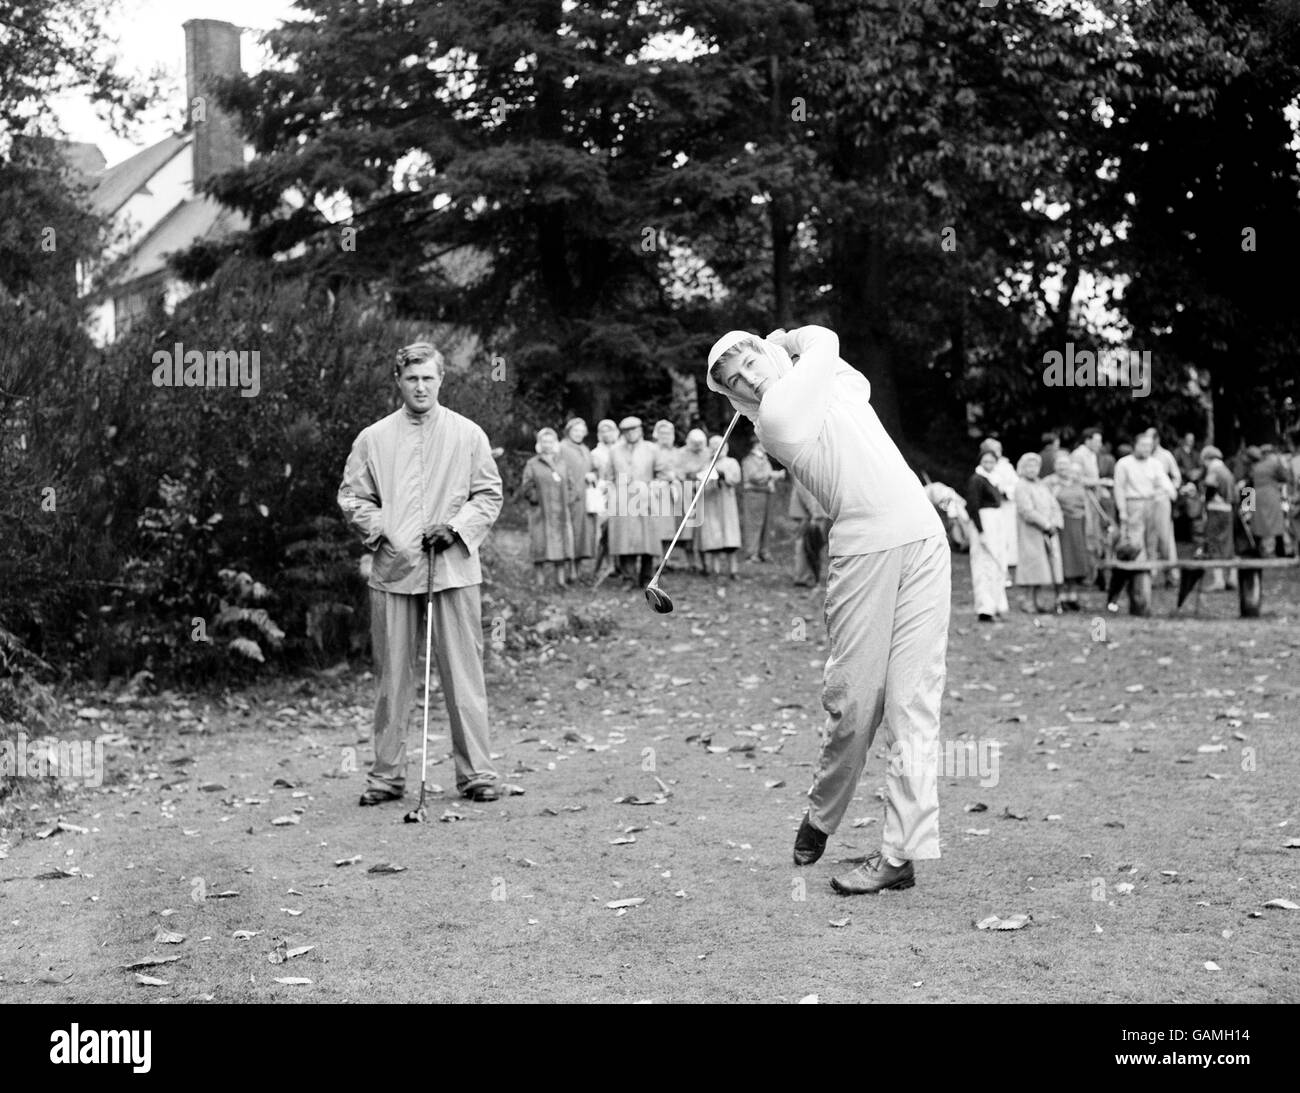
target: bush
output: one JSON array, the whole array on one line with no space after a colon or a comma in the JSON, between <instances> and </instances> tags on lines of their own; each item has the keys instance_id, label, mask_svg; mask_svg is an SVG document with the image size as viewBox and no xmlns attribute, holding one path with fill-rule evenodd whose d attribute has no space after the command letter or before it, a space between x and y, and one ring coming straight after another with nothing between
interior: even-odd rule
<instances>
[{"instance_id":1,"label":"bush","mask_svg":"<svg viewBox=\"0 0 1300 1093\"><path fill-rule=\"evenodd\" d=\"M383 301L358 290L335 294L299 280L280 280L273 265L239 260L219 270L209 287L183 301L170 317L155 311L104 352L83 348L79 363L50 369L41 401L40 458L23 471L33 512L45 481L55 486L59 503L20 550L3 547L7 571L24 570L13 588L0 591L0 613L37 651L77 659L97 678L146 670L190 680L242 678L276 666L320 665L364 649L368 619L365 585L358 572L361 544L343 522L335 500L344 462L357 432L400 405L390 369L396 348L424 336L442 346L450 362L441 401L479 423L491 437L509 436L520 415L510 376L493 375L488 356L451 330L392 318ZM171 353L178 343L187 350L243 352L261 387L252 398L230 388L157 386L155 353Z\"/></svg>"}]
</instances>

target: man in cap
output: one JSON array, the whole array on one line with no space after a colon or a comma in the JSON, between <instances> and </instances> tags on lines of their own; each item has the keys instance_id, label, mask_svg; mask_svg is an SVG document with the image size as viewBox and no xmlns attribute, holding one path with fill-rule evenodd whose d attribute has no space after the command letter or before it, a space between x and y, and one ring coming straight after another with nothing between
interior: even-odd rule
<instances>
[{"instance_id":1,"label":"man in cap","mask_svg":"<svg viewBox=\"0 0 1300 1093\"><path fill-rule=\"evenodd\" d=\"M426 592L432 590L433 652L450 720L457 790L475 801L497 800L497 774L490 759L487 698L482 659L483 645L480 598L481 569L478 551L502 507L501 481L486 435L478 425L438 403L444 372L443 357L431 344L419 342L399 350L394 375L403 406L360 432L345 465L337 500L348 522L361 534L366 548L374 553L369 577L372 647L378 683L374 719L374 759L360 805L400 799L405 791L407 728L416 710L416 680L425 629Z\"/></svg>"},{"instance_id":2,"label":"man in cap","mask_svg":"<svg viewBox=\"0 0 1300 1093\"><path fill-rule=\"evenodd\" d=\"M627 416L619 424L620 440L612 449L608 468L605 473L611 485L609 496L608 541L609 553L618 559L618 568L626 581L635 581L639 587L648 584L653 572L653 558L661 548L651 500L650 482L669 478L670 470L666 453L660 446L644 439L642 423L639 417Z\"/></svg>"},{"instance_id":3,"label":"man in cap","mask_svg":"<svg viewBox=\"0 0 1300 1093\"><path fill-rule=\"evenodd\" d=\"M915 860L939 857L937 780L940 702L943 691L950 605L950 551L939 516L872 408L868 379L840 359L838 335L826 328L809 326L789 332L779 330L765 338L735 330L716 341L708 357L708 385L753 422L765 449L814 495L831 519L826 614L831 649L824 671L822 702L828 714L819 764L809 794L810 805L794 842L794 863L805 866L818 860L852 800L878 728L883 724L892 748L887 774L882 850L857 869L830 882L841 894L864 894L913 886Z\"/></svg>"}]
</instances>

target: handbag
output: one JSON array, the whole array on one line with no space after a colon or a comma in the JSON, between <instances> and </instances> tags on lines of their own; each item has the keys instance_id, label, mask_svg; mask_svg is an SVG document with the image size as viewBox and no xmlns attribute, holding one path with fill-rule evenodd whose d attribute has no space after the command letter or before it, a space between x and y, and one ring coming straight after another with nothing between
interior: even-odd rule
<instances>
[{"instance_id":1,"label":"handbag","mask_svg":"<svg viewBox=\"0 0 1300 1093\"><path fill-rule=\"evenodd\" d=\"M606 511L606 501L604 491L598 486L587 485L585 489L585 512L589 515L604 515Z\"/></svg>"}]
</instances>

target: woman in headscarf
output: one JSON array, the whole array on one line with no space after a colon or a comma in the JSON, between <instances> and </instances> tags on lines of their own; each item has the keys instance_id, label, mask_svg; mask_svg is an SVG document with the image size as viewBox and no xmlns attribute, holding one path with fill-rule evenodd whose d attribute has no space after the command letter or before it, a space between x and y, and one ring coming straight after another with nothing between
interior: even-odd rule
<instances>
[{"instance_id":1,"label":"woman in headscarf","mask_svg":"<svg viewBox=\"0 0 1300 1093\"><path fill-rule=\"evenodd\" d=\"M608 523L610 507L610 485L613 447L619 440L619 430L616 422L610 419L602 419L597 426L597 444L592 453L592 465L598 477L598 487L600 491L600 502L597 518L597 544L593 570L593 581L598 584L603 579L602 568L609 556L608 541Z\"/></svg>"},{"instance_id":2,"label":"woman in headscarf","mask_svg":"<svg viewBox=\"0 0 1300 1093\"><path fill-rule=\"evenodd\" d=\"M687 435L685 447L678 452L678 471L682 479L683 505L688 507L699 487L699 480L710 462L711 454L704 431L697 428L690 431ZM706 573L705 563L699 551L697 529L702 521L698 506L683 528L679 542L679 548L685 548L690 559L692 569L701 573Z\"/></svg>"},{"instance_id":3,"label":"woman in headscarf","mask_svg":"<svg viewBox=\"0 0 1300 1093\"><path fill-rule=\"evenodd\" d=\"M1089 518L1094 515L1090 509L1087 491L1082 482L1082 465L1068 454L1061 452L1056 455L1054 473L1044 480L1060 508L1063 522L1059 537L1064 585L1061 595L1061 607L1067 611L1079 611L1078 589L1093 578L1092 556L1089 546Z\"/></svg>"},{"instance_id":4,"label":"woman in headscarf","mask_svg":"<svg viewBox=\"0 0 1300 1093\"><path fill-rule=\"evenodd\" d=\"M529 460L523 471L521 493L529 505L530 552L538 587L545 586L547 567L553 569L556 582L561 588L566 585L565 571L573 556L573 535L570 515L575 497L580 495L578 487L572 480L559 453L559 442L555 429L545 428L537 432L536 455Z\"/></svg>"},{"instance_id":5,"label":"woman in headscarf","mask_svg":"<svg viewBox=\"0 0 1300 1093\"><path fill-rule=\"evenodd\" d=\"M1203 550L1205 556L1224 559L1233 557L1235 552L1233 532L1233 512L1238 493L1232 473L1224 461L1221 450L1213 445L1207 445L1199 453L1205 469L1202 481L1206 514ZM1236 570L1228 570L1230 583L1226 583L1223 568L1209 571L1206 591L1217 591L1236 587Z\"/></svg>"},{"instance_id":6,"label":"woman in headscarf","mask_svg":"<svg viewBox=\"0 0 1300 1093\"><path fill-rule=\"evenodd\" d=\"M710 456L721 447L722 453L711 476L702 484L699 505L701 522L697 532L697 541L706 563L706 571L716 575L721 573L721 554L727 555L730 579L734 580L738 578L737 553L741 545L740 525L736 494L741 482L741 472L738 462L729 456L720 436L714 436L709 439Z\"/></svg>"},{"instance_id":7,"label":"woman in headscarf","mask_svg":"<svg viewBox=\"0 0 1300 1093\"><path fill-rule=\"evenodd\" d=\"M1039 601L1039 589L1045 586L1056 588L1063 580L1058 534L1064 523L1061 509L1050 489L1039 477L1041 458L1037 453L1025 453L1018 462L1015 470L1020 480L1016 489L1016 508L1018 519L1018 563L1015 581L1017 585L1031 589L1032 609L1036 612L1049 612L1055 608L1042 606ZM1030 610L1029 603L1022 602L1022 609Z\"/></svg>"},{"instance_id":8,"label":"woman in headscarf","mask_svg":"<svg viewBox=\"0 0 1300 1093\"><path fill-rule=\"evenodd\" d=\"M1001 442L995 438L988 438L981 444L981 453L987 446L995 454L995 465L991 473L991 481L1002 493L1005 499L999 511L1004 553L1004 563L1008 574L1005 584L1009 586L1018 562L1018 519L1015 504L1015 495L1019 480L1014 467L1004 455Z\"/></svg>"},{"instance_id":9,"label":"woman in headscarf","mask_svg":"<svg viewBox=\"0 0 1300 1093\"><path fill-rule=\"evenodd\" d=\"M569 580L576 580L583 560L593 558L596 547L598 506L588 506L588 490L596 487L597 477L592 451L586 447L587 425L582 418L572 418L564 425L564 438L560 441L559 453L571 480L577 487L577 497L571 507L570 518L574 535L573 560L569 563Z\"/></svg>"},{"instance_id":10,"label":"woman in headscarf","mask_svg":"<svg viewBox=\"0 0 1300 1093\"><path fill-rule=\"evenodd\" d=\"M667 472L666 478L651 483L651 509L657 536L661 545L661 555L665 553L679 525L683 509L681 499L682 494L677 472L678 452L675 441L676 436L674 423L662 418L654 426L652 438L660 450ZM669 564L666 569L676 568Z\"/></svg>"},{"instance_id":11,"label":"woman in headscarf","mask_svg":"<svg viewBox=\"0 0 1300 1093\"><path fill-rule=\"evenodd\" d=\"M981 622L990 623L1007 612L1005 548L1001 510L1005 497L992 481L998 455L987 440L981 445L979 463L966 484L966 506L972 529L969 557L977 618Z\"/></svg>"},{"instance_id":12,"label":"woman in headscarf","mask_svg":"<svg viewBox=\"0 0 1300 1093\"><path fill-rule=\"evenodd\" d=\"M1286 516L1283 504L1283 490L1289 486L1294 487L1287 462L1271 443L1259 447L1251 446L1248 450L1249 468L1246 476L1248 483L1254 490L1254 509L1251 521L1251 528L1260 558L1272 558L1278 556L1278 544L1286 529Z\"/></svg>"}]
</instances>

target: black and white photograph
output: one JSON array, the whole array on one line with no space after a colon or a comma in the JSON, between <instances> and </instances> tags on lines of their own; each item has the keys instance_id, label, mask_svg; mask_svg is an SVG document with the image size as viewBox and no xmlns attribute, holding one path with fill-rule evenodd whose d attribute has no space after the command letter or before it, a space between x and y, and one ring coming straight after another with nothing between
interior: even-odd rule
<instances>
[{"instance_id":1,"label":"black and white photograph","mask_svg":"<svg viewBox=\"0 0 1300 1093\"><path fill-rule=\"evenodd\" d=\"M0 1003L24 1009L24 1053L40 1067L95 1064L164 1077L208 1007L272 1004L743 1004L1014 1005L1089 1074L1255 1068L1284 1043L1266 1007L1300 997L1300 0L0 0ZM327 1076L356 1018L292 1016ZM229 1061L258 1057L240 1034Z\"/></svg>"}]
</instances>

